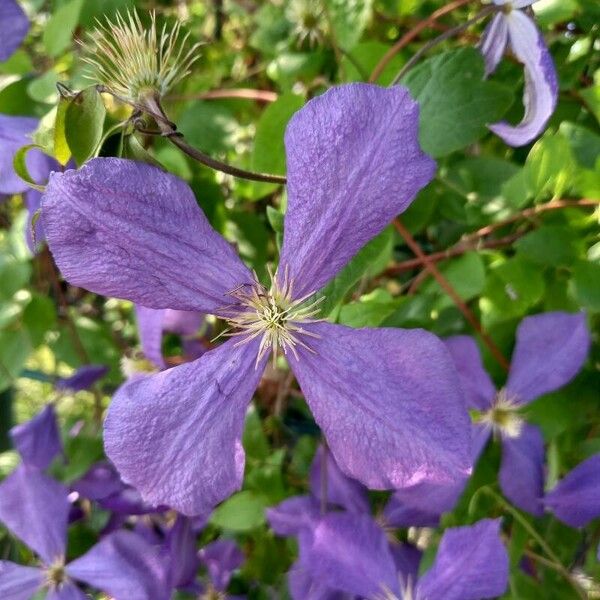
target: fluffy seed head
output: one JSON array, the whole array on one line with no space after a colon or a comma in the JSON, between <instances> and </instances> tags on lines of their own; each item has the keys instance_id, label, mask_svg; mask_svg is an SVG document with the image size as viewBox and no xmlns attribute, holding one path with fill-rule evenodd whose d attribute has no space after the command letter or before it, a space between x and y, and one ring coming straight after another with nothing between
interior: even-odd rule
<instances>
[{"instance_id":1,"label":"fluffy seed head","mask_svg":"<svg viewBox=\"0 0 600 600\"><path fill-rule=\"evenodd\" d=\"M90 36L89 43L84 45L86 53L83 59L92 69L92 73L87 75L89 79L102 84L115 93L135 102L147 94L157 94L162 96L188 74L192 65L198 57L199 43L186 50L189 33L182 36L179 22L169 29L165 24L158 33L154 12L151 15L151 23L148 29L144 28L136 11L128 11L125 18L118 12L114 22L108 20L104 23L97 21L97 26Z\"/></svg>"},{"instance_id":2,"label":"fluffy seed head","mask_svg":"<svg viewBox=\"0 0 600 600\"><path fill-rule=\"evenodd\" d=\"M311 47L323 41L327 34L327 24L323 1L321 0L292 0L289 5L287 13L287 17L293 26L292 34L297 40L298 45L301 46L306 42Z\"/></svg>"},{"instance_id":3,"label":"fluffy seed head","mask_svg":"<svg viewBox=\"0 0 600 600\"><path fill-rule=\"evenodd\" d=\"M289 277L286 268L282 281L269 270L271 284L268 290L257 279L251 284L245 284L231 291L229 295L234 299L233 303L220 309L219 313L225 317L233 331L227 335L242 337L236 345L240 345L260 337L261 341L256 366L265 355L272 351L274 364L280 348L286 355L289 351L298 359L297 346L313 351L302 338L318 336L302 328L302 323L313 322L317 320L312 318L320 312L319 305L326 298L322 297L311 301L308 296L293 301L293 281Z\"/></svg>"}]
</instances>

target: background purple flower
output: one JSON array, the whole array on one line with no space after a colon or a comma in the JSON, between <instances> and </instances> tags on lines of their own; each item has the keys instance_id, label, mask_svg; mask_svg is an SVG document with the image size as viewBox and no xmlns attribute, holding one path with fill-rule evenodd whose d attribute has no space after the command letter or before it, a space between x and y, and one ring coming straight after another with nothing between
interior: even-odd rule
<instances>
[{"instance_id":1,"label":"background purple flower","mask_svg":"<svg viewBox=\"0 0 600 600\"><path fill-rule=\"evenodd\" d=\"M290 365L342 471L373 488L390 489L429 480L454 480L470 471L468 420L450 359L437 337L421 330L351 328L309 320L313 314L303 298L325 285L368 240L377 235L432 177L435 165L418 147L418 108L403 88L386 89L354 83L336 88L310 102L290 120L287 131L288 205L279 271L270 291L258 284L227 242L211 228L185 183L150 166L116 159L94 159L80 170L52 176L43 200L43 220L51 250L64 276L73 284L103 294L126 298L144 306L218 314L240 329L232 339L196 360L152 376L138 377L122 386L114 397L105 424L105 448L126 482L136 487L150 504L166 503L187 515L203 513L240 487L245 466L241 437L247 406L260 379L268 353L279 346L287 354Z\"/></svg>"},{"instance_id":2,"label":"background purple flower","mask_svg":"<svg viewBox=\"0 0 600 600\"><path fill-rule=\"evenodd\" d=\"M508 45L519 62L523 64L525 71L525 86L523 100L525 111L523 119L518 125L514 126L506 122L493 124L489 128L511 146L519 146L527 144L541 133L556 107L558 95L558 85L556 69L541 32L530 17L524 13L521 9L533 4L536 0L493 0L494 4L504 7L493 18L483 34L480 49L485 59L487 76L495 71Z\"/></svg>"},{"instance_id":3,"label":"background purple flower","mask_svg":"<svg viewBox=\"0 0 600 600\"><path fill-rule=\"evenodd\" d=\"M23 10L16 0L2 0L0 3L0 62L5 61L16 51L26 36L29 30L29 21Z\"/></svg>"}]
</instances>

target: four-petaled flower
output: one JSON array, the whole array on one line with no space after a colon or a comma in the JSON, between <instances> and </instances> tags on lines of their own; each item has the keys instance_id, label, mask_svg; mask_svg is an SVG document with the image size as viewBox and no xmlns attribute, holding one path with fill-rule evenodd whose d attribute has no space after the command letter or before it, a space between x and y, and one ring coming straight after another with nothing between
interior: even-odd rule
<instances>
[{"instance_id":1,"label":"four-petaled flower","mask_svg":"<svg viewBox=\"0 0 600 600\"><path fill-rule=\"evenodd\" d=\"M541 133L555 109L558 96L558 84L555 66L541 33L533 21L522 9L531 5L538 0L493 0L494 4L501 6L501 10L496 14L484 32L479 48L485 58L487 76L496 70L508 44L519 62L523 63L525 75L525 84L523 100L525 109L523 120L515 126L503 121L492 125L489 128L511 146L519 146L527 144Z\"/></svg>"},{"instance_id":2,"label":"four-petaled flower","mask_svg":"<svg viewBox=\"0 0 600 600\"><path fill-rule=\"evenodd\" d=\"M375 489L396 488L426 480L451 481L470 472L469 423L452 361L440 340L424 330L354 329L314 319L319 305L314 295L333 278L359 250L408 205L433 176L436 164L421 151L418 141L418 107L403 87L386 89L362 83L335 87L309 103L292 118L286 131L288 202L279 268L268 289L260 284L238 257L231 245L211 228L186 183L149 165L118 159L95 159L79 170L53 175L43 199L42 217L50 248L66 280L100 294L128 299L150 308L210 312L227 320L237 335L197 360L154 375L134 378L116 392L105 422L105 449L126 482L134 485L151 504L167 504L187 515L205 512L240 487L245 466L241 438L246 410L271 351L283 351L342 471Z\"/></svg>"}]
</instances>

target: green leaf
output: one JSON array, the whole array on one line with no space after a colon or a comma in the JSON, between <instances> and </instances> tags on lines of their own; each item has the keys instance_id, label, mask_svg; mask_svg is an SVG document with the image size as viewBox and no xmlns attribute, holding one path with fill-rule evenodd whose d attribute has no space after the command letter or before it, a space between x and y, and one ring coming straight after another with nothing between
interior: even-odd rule
<instances>
[{"instance_id":1,"label":"green leaf","mask_svg":"<svg viewBox=\"0 0 600 600\"><path fill-rule=\"evenodd\" d=\"M0 287L0 299L10 300L14 294L26 286L31 275L31 266L29 262L12 260L11 258L0 257L0 280L2 284Z\"/></svg>"},{"instance_id":2,"label":"green leaf","mask_svg":"<svg viewBox=\"0 0 600 600\"><path fill-rule=\"evenodd\" d=\"M541 265L558 266L569 266L578 258L583 256L583 250L582 243L576 232L564 226L547 225L529 233L513 244L517 250L517 254L524 257L533 262Z\"/></svg>"},{"instance_id":3,"label":"green leaf","mask_svg":"<svg viewBox=\"0 0 600 600\"><path fill-rule=\"evenodd\" d=\"M42 38L44 46L48 55L52 57L56 57L62 53L71 43L73 33L78 23L80 13L85 0L72 0L69 2L65 3L56 10L45 25Z\"/></svg>"},{"instance_id":4,"label":"green leaf","mask_svg":"<svg viewBox=\"0 0 600 600\"><path fill-rule=\"evenodd\" d=\"M353 302L343 306L340 311L339 318L339 322L345 325L357 328L364 327L377 327L398 308L403 299L395 298L385 290L377 289L372 292L362 296L357 302Z\"/></svg>"},{"instance_id":5,"label":"green leaf","mask_svg":"<svg viewBox=\"0 0 600 600\"><path fill-rule=\"evenodd\" d=\"M33 346L37 347L43 342L46 332L55 326L56 320L56 310L53 302L50 298L35 294L25 308L23 314L23 323L29 334Z\"/></svg>"},{"instance_id":6,"label":"green leaf","mask_svg":"<svg viewBox=\"0 0 600 600\"><path fill-rule=\"evenodd\" d=\"M471 47L441 54L425 61L407 74L402 83L407 86L420 105L420 138L424 151L434 157L440 157L462 148L476 141L487 133L487 124L497 121L501 118L511 103L513 96L509 89L499 84L484 79L484 63L480 53Z\"/></svg>"},{"instance_id":7,"label":"green leaf","mask_svg":"<svg viewBox=\"0 0 600 600\"><path fill-rule=\"evenodd\" d=\"M69 160L71 156L71 151L67 141L65 127L66 114L70 104L70 100L64 97L61 97L57 105L53 136L54 154L57 161L64 166Z\"/></svg>"},{"instance_id":8,"label":"green leaf","mask_svg":"<svg viewBox=\"0 0 600 600\"><path fill-rule=\"evenodd\" d=\"M215 509L210 518L210 523L218 527L235 532L246 532L261 526L265 521L264 511L266 506L263 498L250 490L246 490L235 494L228 499Z\"/></svg>"},{"instance_id":9,"label":"green leaf","mask_svg":"<svg viewBox=\"0 0 600 600\"><path fill-rule=\"evenodd\" d=\"M579 304L585 308L593 312L600 312L600 264L586 261L581 261L576 264L573 270L573 276L570 285L571 292Z\"/></svg>"},{"instance_id":10,"label":"green leaf","mask_svg":"<svg viewBox=\"0 0 600 600\"><path fill-rule=\"evenodd\" d=\"M32 149L44 150L43 148L36 144L30 144L20 148L15 154L13 160L13 167L16 174L28 184L32 188L42 192L45 190L44 185L40 185L34 181L29 173L26 161L27 153Z\"/></svg>"},{"instance_id":11,"label":"green leaf","mask_svg":"<svg viewBox=\"0 0 600 600\"><path fill-rule=\"evenodd\" d=\"M347 51L351 50L360 39L364 30L372 16L372 10L373 0L325 0L325 5L330 26L336 43L343 49Z\"/></svg>"},{"instance_id":12,"label":"green leaf","mask_svg":"<svg viewBox=\"0 0 600 600\"><path fill-rule=\"evenodd\" d=\"M390 48L390 46L374 40L368 40L357 44L353 49L351 53L351 58L346 55L343 56L341 63L345 77L345 81L362 81L366 80L382 58ZM390 84L397 73L405 62L403 56L396 53L386 66L377 80L378 84L384 86Z\"/></svg>"},{"instance_id":13,"label":"green leaf","mask_svg":"<svg viewBox=\"0 0 600 600\"><path fill-rule=\"evenodd\" d=\"M106 110L101 96L93 85L82 91L72 99L66 111L65 120L65 136L70 150L78 166L80 166L93 156L102 138L104 123L106 115Z\"/></svg>"},{"instance_id":14,"label":"green leaf","mask_svg":"<svg viewBox=\"0 0 600 600\"><path fill-rule=\"evenodd\" d=\"M393 228L388 227L359 251L356 255L336 277L319 293L326 298L321 305L321 311L323 315L329 315L344 298L351 288L364 276L374 276L384 268L391 258L393 246Z\"/></svg>"},{"instance_id":15,"label":"green leaf","mask_svg":"<svg viewBox=\"0 0 600 600\"><path fill-rule=\"evenodd\" d=\"M214 101L196 101L185 110L178 121L178 128L184 135L189 143L208 153L223 153L232 147L234 135L238 129L238 124L230 110L222 103Z\"/></svg>"},{"instance_id":16,"label":"green leaf","mask_svg":"<svg viewBox=\"0 0 600 600\"><path fill-rule=\"evenodd\" d=\"M28 335L23 329L9 330L0 331L0 391L8 388L19 374L32 349L30 340Z\"/></svg>"},{"instance_id":17,"label":"green leaf","mask_svg":"<svg viewBox=\"0 0 600 600\"><path fill-rule=\"evenodd\" d=\"M304 98L296 94L288 93L282 95L263 112L258 122L252 158L252 169L257 172L277 174L285 174L285 158L284 135L287 124L293 114L299 110L304 104ZM256 182L254 186L254 197L258 198L267 195L279 187L277 184L262 183Z\"/></svg>"}]
</instances>

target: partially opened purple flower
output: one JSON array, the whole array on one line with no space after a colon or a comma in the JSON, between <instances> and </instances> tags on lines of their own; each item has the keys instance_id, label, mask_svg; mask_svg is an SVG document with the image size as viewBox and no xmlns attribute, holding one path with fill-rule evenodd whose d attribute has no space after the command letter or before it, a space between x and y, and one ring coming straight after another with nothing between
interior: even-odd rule
<instances>
[{"instance_id":1,"label":"partially opened purple flower","mask_svg":"<svg viewBox=\"0 0 600 600\"><path fill-rule=\"evenodd\" d=\"M316 598L334 598L334 592L341 592L369 600L476 600L503 595L508 583L508 555L499 535L500 521L485 519L471 526L448 529L443 535L433 566L417 579L418 566L412 560L404 561L394 556L384 531L368 516L349 513L330 513L322 518L312 530L305 529L300 533L299 556L290 585L294 600L312 600Z\"/></svg>"},{"instance_id":2,"label":"partially opened purple flower","mask_svg":"<svg viewBox=\"0 0 600 600\"><path fill-rule=\"evenodd\" d=\"M204 350L198 342L191 338L198 330L204 317L199 313L195 312L167 309L153 309L138 305L136 305L136 314L140 338L143 352L146 358L152 362L159 370L167 367L162 352L162 338L165 331L181 335L183 339L183 348L186 355L194 359L202 355Z\"/></svg>"},{"instance_id":3,"label":"partially opened purple flower","mask_svg":"<svg viewBox=\"0 0 600 600\"><path fill-rule=\"evenodd\" d=\"M26 567L6 561L0 561L0 597L15 600L27 600L44 588L53 600L83 600L87 597L77 586L76 581L83 582L116 598L135 598L141 600L168 600L169 594L164 568L159 561L157 552L139 535L126 531L119 531L104 538L81 557L65 565L68 514L70 507L67 489L57 482L47 477L38 468L22 465L0 484L0 519L13 534L19 538L40 557L41 567Z\"/></svg>"},{"instance_id":4,"label":"partially opened purple flower","mask_svg":"<svg viewBox=\"0 0 600 600\"><path fill-rule=\"evenodd\" d=\"M29 30L29 21L23 10L16 0L2 0L0 3L0 62L6 61L16 50L22 42Z\"/></svg>"},{"instance_id":5,"label":"partially opened purple flower","mask_svg":"<svg viewBox=\"0 0 600 600\"><path fill-rule=\"evenodd\" d=\"M581 527L585 526L594 519L600 517L600 452L584 461L564 477L544 498L544 506L549 510L559 519L572 527Z\"/></svg>"},{"instance_id":6,"label":"partially opened purple flower","mask_svg":"<svg viewBox=\"0 0 600 600\"><path fill-rule=\"evenodd\" d=\"M501 122L491 125L490 129L511 146L519 146L529 143L542 132L548 120L555 110L558 96L558 84L555 66L541 33L534 22L522 9L532 4L537 0L493 0L494 4L501 6L501 10L495 15L483 34L480 49L485 59L487 76L495 71L508 44L519 62L523 63L525 75L524 103L525 111L523 119L518 125L514 126L506 122Z\"/></svg>"},{"instance_id":7,"label":"partially opened purple flower","mask_svg":"<svg viewBox=\"0 0 600 600\"><path fill-rule=\"evenodd\" d=\"M288 206L279 268L269 290L260 284L241 261L230 244L211 228L186 183L149 165L117 159L94 159L80 170L52 175L43 200L42 218L52 253L67 281L101 294L126 298L144 306L211 313L227 319L235 337L191 363L129 381L115 394L105 424L105 448L124 480L136 487L150 504L166 503L187 515L203 513L240 487L245 466L241 438L246 410L271 352L283 351L342 471L375 489L396 488L426 480L452 480L470 471L469 424L452 362L439 338L423 330L353 329L316 320L319 301L313 297L372 238L411 203L418 191L431 180L436 166L418 146L418 108L405 89L353 84L334 88L310 102L291 119L287 129Z\"/></svg>"},{"instance_id":8,"label":"partially opened purple flower","mask_svg":"<svg viewBox=\"0 0 600 600\"><path fill-rule=\"evenodd\" d=\"M497 392L483 365L477 346L471 337L457 336L446 339L446 344L454 359L459 372L468 406L479 411L480 415L474 426L474 455L479 455L493 431L498 434L502 442L503 450L499 479L503 492L516 506L537 516L543 515L544 457L544 444L541 432L537 426L526 423L520 410L538 397L564 386L578 373L586 359L591 341L584 313L572 314L560 312L550 312L524 318L518 327L509 375L505 386Z\"/></svg>"},{"instance_id":9,"label":"partially opened purple flower","mask_svg":"<svg viewBox=\"0 0 600 600\"><path fill-rule=\"evenodd\" d=\"M21 456L24 463L42 469L46 469L57 455L62 452L63 448L55 412L53 404L47 404L39 414L27 422L13 427L10 431L10 436L15 447Z\"/></svg>"}]
</instances>

